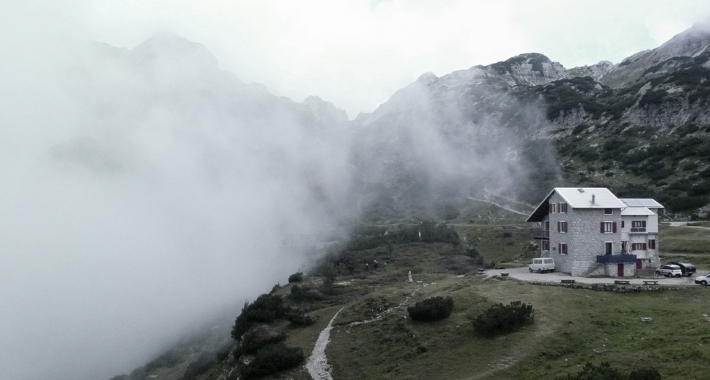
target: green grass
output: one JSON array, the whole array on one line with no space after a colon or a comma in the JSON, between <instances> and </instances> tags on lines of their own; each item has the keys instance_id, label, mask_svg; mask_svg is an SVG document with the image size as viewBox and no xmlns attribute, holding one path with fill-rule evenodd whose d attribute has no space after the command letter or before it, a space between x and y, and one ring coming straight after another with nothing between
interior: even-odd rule
<instances>
[{"instance_id":1,"label":"green grass","mask_svg":"<svg viewBox=\"0 0 710 380\"><path fill-rule=\"evenodd\" d=\"M683 260L688 261L696 265L701 271L710 269L710 229L687 227L682 226L678 227L671 227L662 225L659 234L659 240L660 256L662 261L672 260Z\"/></svg>"},{"instance_id":2,"label":"green grass","mask_svg":"<svg viewBox=\"0 0 710 380\"><path fill-rule=\"evenodd\" d=\"M512 280L503 281L478 277L460 278L440 276L426 280L430 284L417 292L410 302L437 295L452 296L455 301L454 313L448 319L431 323L414 322L406 318L406 310L397 310L381 321L350 327L341 325L333 330L327 354L332 365L334 378L383 379L474 379L545 379L576 371L588 361L596 363L608 361L614 366L627 371L644 366L656 366L667 379L688 379L706 371L706 362L709 358L702 345L710 344L709 318L703 317L709 310L707 289L699 287L650 293L622 294L527 284ZM493 303L515 301L530 303L535 307L535 323L519 331L499 338L487 339L474 334L469 320ZM417 284L400 285L393 288L378 289L372 296L393 305ZM337 319L340 324L367 317L367 309L361 306ZM652 322L642 322L640 317L652 317Z\"/></svg>"},{"instance_id":3,"label":"green grass","mask_svg":"<svg viewBox=\"0 0 710 380\"><path fill-rule=\"evenodd\" d=\"M294 302L287 298L287 302L304 309L319 318L313 326L297 327L282 319L269 324L286 335L285 345L300 348L309 356L319 335L338 310L342 309L335 322L326 352L335 379L547 379L578 372L587 361L596 364L606 361L625 372L641 367L655 366L666 379L703 378L710 355L705 348L710 341L710 288L694 286L654 292L626 294L530 284L512 279L487 278L479 274L473 259L465 255L465 243L471 243L489 261L524 260L525 247L531 240L525 224L507 220L484 224L451 224L466 241L458 248L442 243L421 243L395 244L391 253L385 246L343 253L357 266L353 274L337 276L335 288L322 299ZM535 322L511 334L492 338L484 338L474 333L471 320L495 303L508 303L519 300L534 307ZM660 246L663 261L672 258L690 260L703 271L710 266L710 231L698 228L662 226ZM456 305L448 318L434 322L411 321L405 307L432 296L452 297ZM303 365L266 379L289 378L300 380L311 379ZM210 370L202 380L212 379L234 366L223 361ZM319 288L322 277L307 275L301 285ZM293 284L274 287L274 293L287 297ZM377 258L382 266L365 271L363 263ZM415 283L406 282L411 270ZM350 324L375 318L371 323ZM642 322L641 317L651 317L651 322Z\"/></svg>"}]
</instances>

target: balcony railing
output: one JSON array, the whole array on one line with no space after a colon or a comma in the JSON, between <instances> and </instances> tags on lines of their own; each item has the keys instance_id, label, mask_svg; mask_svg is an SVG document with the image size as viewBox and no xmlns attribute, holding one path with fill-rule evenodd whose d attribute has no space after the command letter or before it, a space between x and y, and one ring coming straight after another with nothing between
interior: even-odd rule
<instances>
[{"instance_id":1,"label":"balcony railing","mask_svg":"<svg viewBox=\"0 0 710 380\"><path fill-rule=\"evenodd\" d=\"M631 227L630 230L630 232L635 233L645 233L646 231L646 227Z\"/></svg>"},{"instance_id":2,"label":"balcony railing","mask_svg":"<svg viewBox=\"0 0 710 380\"><path fill-rule=\"evenodd\" d=\"M597 255L597 263L629 263L633 262L635 263L637 259L637 255L627 254L613 254L609 255Z\"/></svg>"},{"instance_id":3,"label":"balcony railing","mask_svg":"<svg viewBox=\"0 0 710 380\"><path fill-rule=\"evenodd\" d=\"M533 229L532 232L533 238L536 239L549 239L549 230L535 229Z\"/></svg>"}]
</instances>

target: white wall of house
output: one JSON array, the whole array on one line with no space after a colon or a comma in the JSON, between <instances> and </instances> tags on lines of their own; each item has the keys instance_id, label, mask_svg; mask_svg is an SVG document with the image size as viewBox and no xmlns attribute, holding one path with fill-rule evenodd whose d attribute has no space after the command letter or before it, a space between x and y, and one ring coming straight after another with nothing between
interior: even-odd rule
<instances>
[{"instance_id":1,"label":"white wall of house","mask_svg":"<svg viewBox=\"0 0 710 380\"><path fill-rule=\"evenodd\" d=\"M542 223L543 229L546 221L550 223L549 243L550 247L549 257L555 258L556 270L578 276L586 276L595 274L602 265L596 262L597 255L603 255L606 251L606 243L612 243L612 253L617 254L621 252L621 236L620 232L621 208L611 208L611 215L604 215L604 208L578 208L574 209L568 205L567 212L561 214L559 204L566 202L559 194L554 193L550 196L549 203L557 206L550 208L550 212ZM612 230L602 233L600 227L601 222L617 223L617 233ZM558 231L558 222L567 222L567 233ZM560 243L567 244L567 255L559 252ZM548 256L548 252L542 251L541 255Z\"/></svg>"},{"instance_id":2,"label":"white wall of house","mask_svg":"<svg viewBox=\"0 0 710 380\"><path fill-rule=\"evenodd\" d=\"M628 242L628 253L637 256L637 259L641 260L641 264L642 268L657 267L661 264L658 255L658 234L659 226L657 213L649 215L626 215L622 216L623 223L622 234L622 241ZM643 222L646 227L638 227ZM651 244L652 239L655 243Z\"/></svg>"}]
</instances>

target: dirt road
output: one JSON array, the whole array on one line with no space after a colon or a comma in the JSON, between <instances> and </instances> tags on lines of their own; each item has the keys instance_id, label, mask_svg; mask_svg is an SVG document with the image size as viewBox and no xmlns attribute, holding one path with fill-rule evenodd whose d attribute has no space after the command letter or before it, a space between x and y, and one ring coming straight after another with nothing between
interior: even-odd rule
<instances>
[{"instance_id":1,"label":"dirt road","mask_svg":"<svg viewBox=\"0 0 710 380\"><path fill-rule=\"evenodd\" d=\"M608 284L613 284L615 280L619 280L620 278L577 277L557 272L547 273L531 273L526 266L520 268L500 269L488 270L485 272L488 277L498 276L502 273L509 273L509 277L524 281L535 282L545 282L558 283L563 279L573 279L576 283L595 284L603 283ZM659 285L683 286L688 285L695 285L693 277L670 278L662 277L651 279L657 280ZM631 285L643 285L643 280L652 280L649 278L622 278L622 280L629 280Z\"/></svg>"}]
</instances>

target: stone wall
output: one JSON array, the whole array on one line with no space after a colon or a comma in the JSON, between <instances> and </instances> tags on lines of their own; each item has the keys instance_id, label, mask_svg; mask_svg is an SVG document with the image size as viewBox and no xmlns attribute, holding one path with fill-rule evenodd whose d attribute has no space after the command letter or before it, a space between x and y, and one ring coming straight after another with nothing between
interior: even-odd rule
<instances>
[{"instance_id":1,"label":"stone wall","mask_svg":"<svg viewBox=\"0 0 710 380\"><path fill-rule=\"evenodd\" d=\"M624 264L623 271L623 277L633 277L636 273L636 268L635 270L636 264L634 263L608 263L604 265L606 271L606 275L610 277L618 277L618 264Z\"/></svg>"},{"instance_id":2,"label":"stone wall","mask_svg":"<svg viewBox=\"0 0 710 380\"><path fill-rule=\"evenodd\" d=\"M606 242L613 242L613 252L618 254L621 250L621 235L620 231L621 209L613 209L613 215L603 215L603 208L585 209L568 207L568 213L554 213L548 214L547 219L550 223L550 256L555 260L556 270L576 276L603 275L607 271L602 268L596 268L596 256L604 254ZM617 223L617 233L600 233L600 223L605 221ZM568 233L561 233L557 231L557 224L560 220L568 223ZM566 243L568 248L568 255L561 255L558 251L558 243ZM565 202L557 193L552 193L549 202L554 203Z\"/></svg>"}]
</instances>

